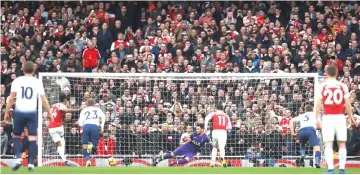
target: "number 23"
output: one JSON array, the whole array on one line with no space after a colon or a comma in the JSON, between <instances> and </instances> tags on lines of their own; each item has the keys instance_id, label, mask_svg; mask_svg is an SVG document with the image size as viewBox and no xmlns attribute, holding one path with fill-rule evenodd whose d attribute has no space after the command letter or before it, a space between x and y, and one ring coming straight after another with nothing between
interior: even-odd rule
<instances>
[{"instance_id":1,"label":"number 23","mask_svg":"<svg viewBox=\"0 0 360 175\"><path fill-rule=\"evenodd\" d=\"M97 111L95 110L93 111L94 115L92 118L93 119L97 119L98 118ZM88 120L90 119L90 112L88 111L86 112L85 113L86 117L87 115L86 120Z\"/></svg>"}]
</instances>

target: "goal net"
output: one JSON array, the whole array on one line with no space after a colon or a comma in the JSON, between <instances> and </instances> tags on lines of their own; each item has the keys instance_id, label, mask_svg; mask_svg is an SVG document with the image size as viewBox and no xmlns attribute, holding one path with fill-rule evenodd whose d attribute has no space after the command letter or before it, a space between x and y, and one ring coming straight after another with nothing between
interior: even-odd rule
<instances>
[{"instance_id":1,"label":"goal net","mask_svg":"<svg viewBox=\"0 0 360 175\"><path fill-rule=\"evenodd\" d=\"M297 138L290 135L289 120L303 112L305 104L314 104L314 92L320 79L317 74L306 73L296 74L245 74L174 74L170 73L150 74L75 73L40 73L39 77L43 82L47 97L51 105L59 102L59 93L64 92L70 95L69 108L77 108L84 106L87 99L92 98L96 99L96 106L102 109L106 115L105 132L100 135L97 152L92 157L93 164L97 166L108 166L108 156L112 156L118 161L117 166L149 166L156 157L166 152L174 150L183 143L182 135L194 131L197 124L204 122L204 117L215 110L215 104L221 104L225 107L225 111L230 117L233 128L228 134L226 149L226 158L230 166L254 167L258 166L269 167L279 166L294 167L299 165L299 150L300 146ZM65 114L63 121L65 130L66 152L67 159L74 165L81 166L86 162L81 154L81 137L82 131L77 124L79 112ZM38 158L40 166L60 166L64 165L57 153L56 147L49 134L47 124L46 114L39 103L40 110L39 115L39 154ZM194 159L183 166L209 166L212 146L205 145ZM307 146L305 166L311 166L313 151ZM159 163L158 166L168 166L168 159Z\"/></svg>"}]
</instances>

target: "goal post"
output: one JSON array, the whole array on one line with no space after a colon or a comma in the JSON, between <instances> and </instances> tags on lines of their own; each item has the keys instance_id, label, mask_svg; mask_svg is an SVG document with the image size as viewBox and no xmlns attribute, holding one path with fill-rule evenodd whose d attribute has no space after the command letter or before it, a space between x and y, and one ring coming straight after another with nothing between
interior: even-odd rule
<instances>
[{"instance_id":1,"label":"goal post","mask_svg":"<svg viewBox=\"0 0 360 175\"><path fill-rule=\"evenodd\" d=\"M215 110L215 104L223 104L226 112L230 117L234 129L229 133L226 149L226 156L232 166L283 166L292 167L298 165L299 153L297 140L289 135L288 120L302 113L305 104L314 104L314 96L321 78L315 73L279 73L275 74L263 73L252 74L248 73L225 73L221 74L209 73L159 73L153 74L141 73L137 74L115 73L39 73L39 78L43 83L50 106L59 102L59 93L64 92L70 95L69 108L79 108L87 98L95 98L96 104L106 113L105 133L101 135L98 147L98 153L92 157L96 166L108 166L107 159L110 154L119 160L118 166L149 166L155 157L165 152L174 150L182 143L181 136L186 132L194 131L197 123L203 122L206 115ZM38 166L63 166L55 145L48 132L47 126L48 122L43 111L41 100L39 100L38 141ZM81 153L81 130L76 123L79 113L72 113L63 118L65 127L66 153L71 163L79 166L85 163ZM186 166L206 166L210 165L211 145L205 145L193 161L189 162ZM307 155L306 166L310 166L313 151L307 148ZM162 161L159 166L167 166L167 161Z\"/></svg>"}]
</instances>

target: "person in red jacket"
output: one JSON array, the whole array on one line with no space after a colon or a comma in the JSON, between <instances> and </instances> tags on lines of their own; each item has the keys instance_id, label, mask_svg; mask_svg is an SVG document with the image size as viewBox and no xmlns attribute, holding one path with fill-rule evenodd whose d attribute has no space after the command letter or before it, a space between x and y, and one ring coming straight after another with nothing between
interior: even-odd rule
<instances>
[{"instance_id":1,"label":"person in red jacket","mask_svg":"<svg viewBox=\"0 0 360 175\"><path fill-rule=\"evenodd\" d=\"M285 115L280 121L279 124L282 128L282 134L284 135L286 134L289 127L289 123L292 118L291 116L291 112L290 110L286 110Z\"/></svg>"},{"instance_id":2,"label":"person in red jacket","mask_svg":"<svg viewBox=\"0 0 360 175\"><path fill-rule=\"evenodd\" d=\"M105 132L103 133L103 137L100 137L97 148L97 154L100 155L113 155L115 153L115 149L116 139L114 135L110 135L109 137L109 133Z\"/></svg>"},{"instance_id":3,"label":"person in red jacket","mask_svg":"<svg viewBox=\"0 0 360 175\"><path fill-rule=\"evenodd\" d=\"M91 41L89 41L87 45L88 48L84 50L82 57L83 59L83 71L86 72L93 72L91 71L95 68L98 68L100 63L100 59L101 57L99 51L95 48L94 47L94 43Z\"/></svg>"}]
</instances>

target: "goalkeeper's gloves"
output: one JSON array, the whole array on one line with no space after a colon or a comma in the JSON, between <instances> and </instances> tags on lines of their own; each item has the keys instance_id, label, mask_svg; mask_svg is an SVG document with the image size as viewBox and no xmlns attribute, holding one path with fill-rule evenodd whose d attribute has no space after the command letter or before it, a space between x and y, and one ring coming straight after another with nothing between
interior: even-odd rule
<instances>
[{"instance_id":1,"label":"goalkeeper's gloves","mask_svg":"<svg viewBox=\"0 0 360 175\"><path fill-rule=\"evenodd\" d=\"M214 139L210 141L210 144L214 147L216 147L218 143L218 141L215 137Z\"/></svg>"}]
</instances>

